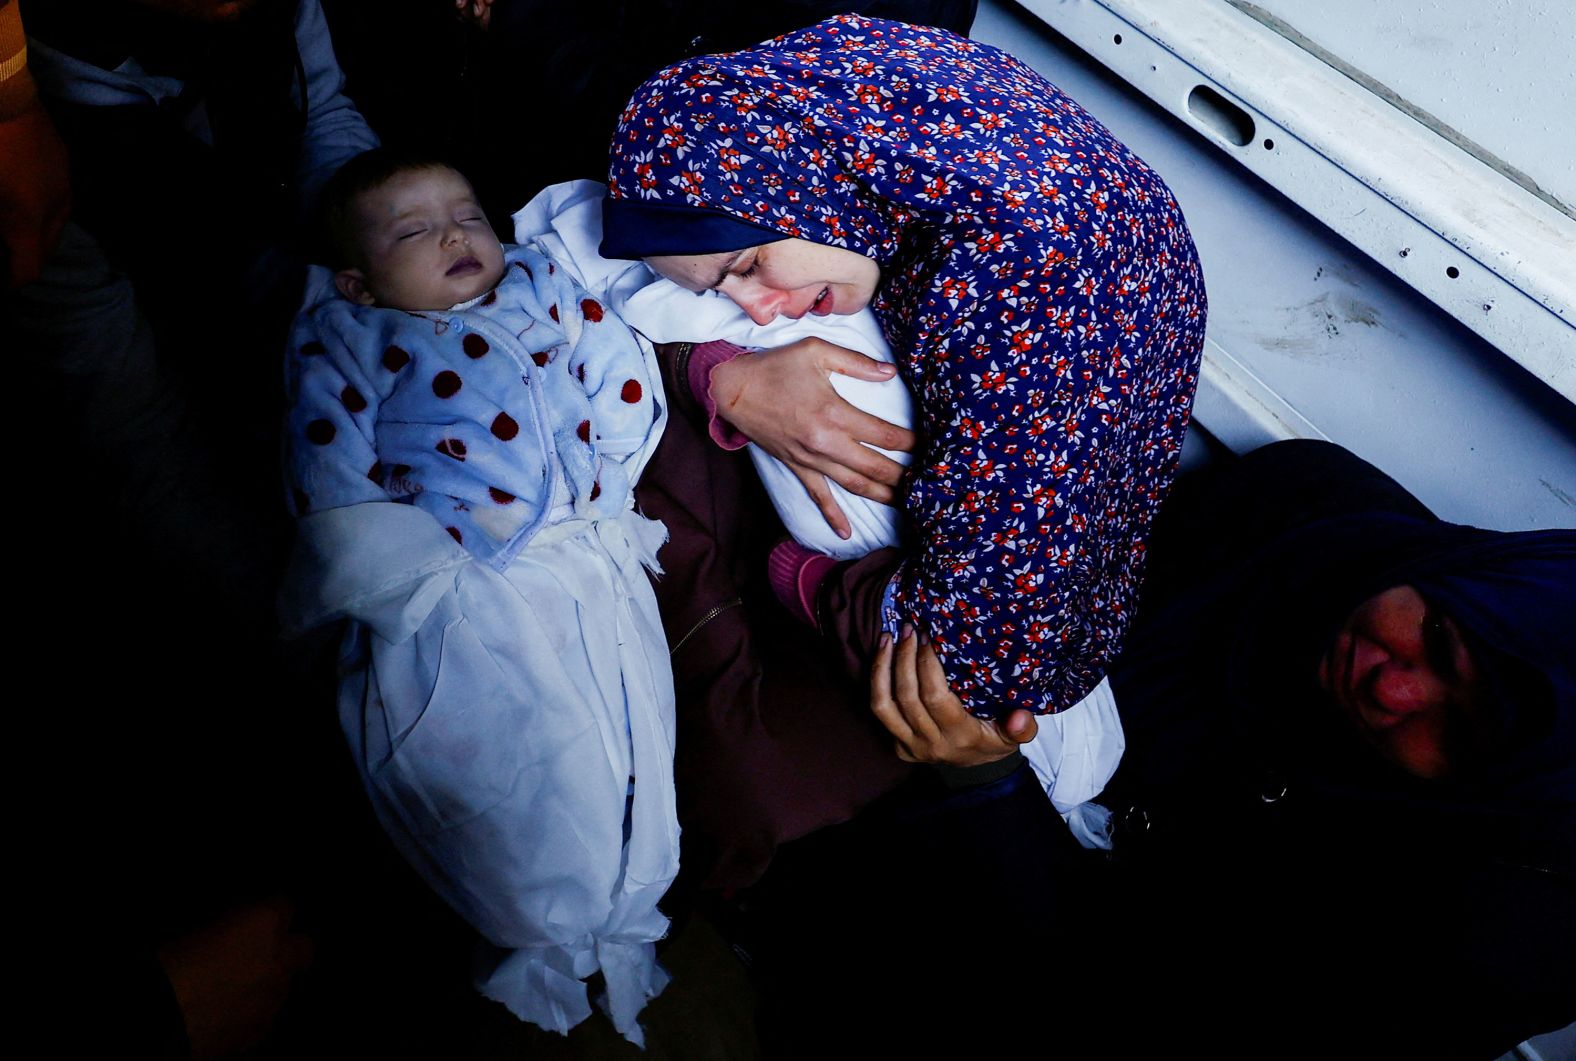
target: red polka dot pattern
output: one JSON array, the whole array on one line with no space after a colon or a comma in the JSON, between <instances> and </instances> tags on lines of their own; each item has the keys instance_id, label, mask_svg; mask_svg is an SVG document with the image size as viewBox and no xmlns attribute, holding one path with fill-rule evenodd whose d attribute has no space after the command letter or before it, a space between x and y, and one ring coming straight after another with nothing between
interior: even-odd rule
<instances>
[{"instance_id":1,"label":"red polka dot pattern","mask_svg":"<svg viewBox=\"0 0 1576 1061\"><path fill-rule=\"evenodd\" d=\"M446 370L437 374L432 381L432 391L440 398L448 399L459 392L462 386L462 381L458 374L452 371Z\"/></svg>"},{"instance_id":2,"label":"red polka dot pattern","mask_svg":"<svg viewBox=\"0 0 1576 1061\"><path fill-rule=\"evenodd\" d=\"M610 305L580 289L532 289L532 272L549 268L544 259L522 250L529 257L492 292L485 292L467 309L428 315L372 309L348 322L330 314L317 324L325 331L296 331L287 350L293 401L287 494L297 515L380 497L408 502L425 511L460 547L488 557L504 546L510 535L502 529L551 504L556 491L588 514L602 511L601 497L623 502L628 484L625 469L598 461L599 435L624 437L623 419L647 407L642 361ZM578 349L568 346L564 328L579 320L596 325ZM628 379L640 397L635 410L624 412L619 389ZM543 423L525 421L541 406L548 415ZM312 485L311 498L296 485ZM431 460L437 453L455 464ZM397 455L415 463L397 465Z\"/></svg>"},{"instance_id":3,"label":"red polka dot pattern","mask_svg":"<svg viewBox=\"0 0 1576 1061\"><path fill-rule=\"evenodd\" d=\"M623 384L620 394L621 398L624 402L632 404L637 403L643 398L643 388L637 380L630 379Z\"/></svg>"}]
</instances>

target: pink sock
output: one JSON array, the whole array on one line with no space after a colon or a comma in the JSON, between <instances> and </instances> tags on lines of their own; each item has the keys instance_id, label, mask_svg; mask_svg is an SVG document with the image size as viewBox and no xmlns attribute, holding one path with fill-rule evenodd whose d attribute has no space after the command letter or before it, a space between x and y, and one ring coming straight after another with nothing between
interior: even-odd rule
<instances>
[{"instance_id":1,"label":"pink sock","mask_svg":"<svg viewBox=\"0 0 1576 1061\"><path fill-rule=\"evenodd\" d=\"M837 562L833 558L805 548L791 540L785 540L774 547L768 556L768 581L776 597L796 619L819 630L815 614L816 595L821 583Z\"/></svg>"}]
</instances>

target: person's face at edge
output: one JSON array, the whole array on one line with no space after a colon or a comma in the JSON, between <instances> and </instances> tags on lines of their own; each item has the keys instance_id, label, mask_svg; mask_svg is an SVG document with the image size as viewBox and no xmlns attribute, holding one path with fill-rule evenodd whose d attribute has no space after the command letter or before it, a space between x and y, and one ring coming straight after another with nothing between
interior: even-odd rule
<instances>
[{"instance_id":1,"label":"person's face at edge","mask_svg":"<svg viewBox=\"0 0 1576 1061\"><path fill-rule=\"evenodd\" d=\"M401 173L356 199L353 211L359 246L357 266L342 271L335 277L339 291L354 302L407 310L442 310L474 298L497 286L504 272L503 250L467 182L460 174L445 167Z\"/></svg>"},{"instance_id":2,"label":"person's face at edge","mask_svg":"<svg viewBox=\"0 0 1576 1061\"><path fill-rule=\"evenodd\" d=\"M1317 667L1318 682L1371 746L1405 772L1421 778L1439 778L1451 773L1448 731L1476 709L1479 692L1477 669L1460 631L1452 619L1411 586L1392 587L1357 606L1338 631Z\"/></svg>"},{"instance_id":3,"label":"person's face at edge","mask_svg":"<svg viewBox=\"0 0 1576 1061\"><path fill-rule=\"evenodd\" d=\"M191 21L207 23L224 23L236 21L250 10L258 6L262 0L136 0L140 5Z\"/></svg>"},{"instance_id":4,"label":"person's face at edge","mask_svg":"<svg viewBox=\"0 0 1576 1061\"><path fill-rule=\"evenodd\" d=\"M714 289L736 302L757 325L766 325L779 316L798 319L806 315L853 314L869 306L881 277L877 263L856 252L799 239L790 239L733 251L694 255L646 257L645 261L656 273L697 294Z\"/></svg>"}]
</instances>

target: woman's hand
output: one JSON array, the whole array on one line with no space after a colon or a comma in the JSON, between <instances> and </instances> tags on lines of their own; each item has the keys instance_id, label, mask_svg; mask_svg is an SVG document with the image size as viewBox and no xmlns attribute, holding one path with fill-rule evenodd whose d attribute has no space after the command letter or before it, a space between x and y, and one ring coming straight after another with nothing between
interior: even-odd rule
<instances>
[{"instance_id":1,"label":"woman's hand","mask_svg":"<svg viewBox=\"0 0 1576 1061\"><path fill-rule=\"evenodd\" d=\"M854 494L891 504L904 467L868 446L909 452L916 442L913 433L855 408L834 391L827 377L833 372L880 383L895 376L894 367L814 337L778 349L740 356L712 370L712 396L721 415L762 448L791 468L838 536L849 538L850 526L827 486L827 478Z\"/></svg>"},{"instance_id":2,"label":"woman's hand","mask_svg":"<svg viewBox=\"0 0 1576 1061\"><path fill-rule=\"evenodd\" d=\"M491 12L494 0L454 0L454 5L459 16L463 20L471 22L479 28L485 30L489 27Z\"/></svg>"},{"instance_id":3,"label":"woman's hand","mask_svg":"<svg viewBox=\"0 0 1576 1061\"><path fill-rule=\"evenodd\" d=\"M871 670L871 710L897 741L897 756L906 761L963 767L978 766L1005 758L1037 735L1037 723L1031 713L1017 709L1003 722L989 722L969 715L947 684L938 656L929 644L922 644L907 626L894 651L890 636L884 634Z\"/></svg>"}]
</instances>

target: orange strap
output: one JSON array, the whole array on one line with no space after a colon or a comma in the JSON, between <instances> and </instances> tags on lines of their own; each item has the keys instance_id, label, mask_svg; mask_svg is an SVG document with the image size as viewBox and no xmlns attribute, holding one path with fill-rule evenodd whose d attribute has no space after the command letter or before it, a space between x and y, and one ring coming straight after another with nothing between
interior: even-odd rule
<instances>
[{"instance_id":1,"label":"orange strap","mask_svg":"<svg viewBox=\"0 0 1576 1061\"><path fill-rule=\"evenodd\" d=\"M12 117L31 106L36 94L32 79L26 68L27 47L20 14L20 5L12 0L0 0L0 121Z\"/></svg>"}]
</instances>

